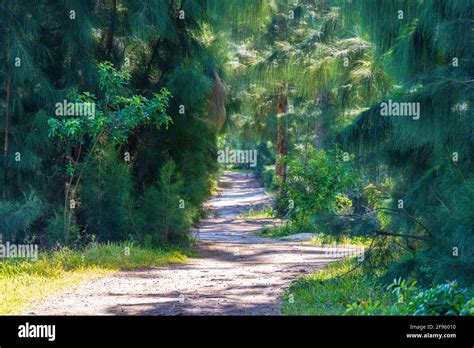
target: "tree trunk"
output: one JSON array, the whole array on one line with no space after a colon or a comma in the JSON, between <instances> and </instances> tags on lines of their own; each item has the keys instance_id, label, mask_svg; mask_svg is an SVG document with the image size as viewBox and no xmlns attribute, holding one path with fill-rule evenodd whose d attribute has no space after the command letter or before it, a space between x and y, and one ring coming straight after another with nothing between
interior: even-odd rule
<instances>
[{"instance_id":1,"label":"tree trunk","mask_svg":"<svg viewBox=\"0 0 474 348\"><path fill-rule=\"evenodd\" d=\"M116 0L112 0L111 20L109 28L107 35L106 44L106 59L112 62L113 45L115 29L116 15L117 8L117 4Z\"/></svg>"},{"instance_id":2,"label":"tree trunk","mask_svg":"<svg viewBox=\"0 0 474 348\"><path fill-rule=\"evenodd\" d=\"M12 81L11 77L8 77L6 87L6 102L4 118L4 163L3 161L4 169L4 174L3 172L4 179L3 194L3 198L6 199L7 186L8 182L8 166L9 144L9 125L11 110L12 86Z\"/></svg>"},{"instance_id":3,"label":"tree trunk","mask_svg":"<svg viewBox=\"0 0 474 348\"><path fill-rule=\"evenodd\" d=\"M323 149L324 141L328 135L328 130L325 121L324 117L328 117L328 115L333 113L330 94L326 92L321 92L318 96L318 103L320 107L321 113L316 117L315 121L314 130L315 134L314 145L316 150L320 150Z\"/></svg>"},{"instance_id":4,"label":"tree trunk","mask_svg":"<svg viewBox=\"0 0 474 348\"><path fill-rule=\"evenodd\" d=\"M280 181L283 185L286 181L286 166L287 144L287 133L286 126L287 98L284 93L280 93L278 101L277 129L277 157L275 169L275 174L277 178L277 184L275 188L276 192L280 191L279 183Z\"/></svg>"}]
</instances>

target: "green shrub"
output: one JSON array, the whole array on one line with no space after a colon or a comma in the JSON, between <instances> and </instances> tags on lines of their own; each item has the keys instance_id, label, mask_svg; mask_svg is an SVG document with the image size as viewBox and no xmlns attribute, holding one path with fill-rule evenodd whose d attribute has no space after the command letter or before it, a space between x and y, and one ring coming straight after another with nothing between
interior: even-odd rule
<instances>
[{"instance_id":1,"label":"green shrub","mask_svg":"<svg viewBox=\"0 0 474 348\"><path fill-rule=\"evenodd\" d=\"M410 312L414 315L457 315L464 314L463 310L467 304L467 302L473 300L469 297L467 289L460 288L457 282L454 281L438 285L436 287L421 291L409 302L407 306Z\"/></svg>"},{"instance_id":2,"label":"green shrub","mask_svg":"<svg viewBox=\"0 0 474 348\"><path fill-rule=\"evenodd\" d=\"M132 177L129 169L125 161L120 158L118 152L111 146L96 151L92 163L87 165L84 171L83 180L80 190L80 200L78 204L82 211L87 225L87 233L96 235L98 241L122 241L127 240L131 231L132 208L133 204L132 198L133 190Z\"/></svg>"},{"instance_id":3,"label":"green shrub","mask_svg":"<svg viewBox=\"0 0 474 348\"><path fill-rule=\"evenodd\" d=\"M73 216L71 221L68 222L68 226L69 227L65 228L65 219L63 211L62 213L55 212L54 216L49 219L46 226L45 231L45 241L47 246L51 248L58 245L65 246L71 246L78 242L80 238L80 229L75 220L75 217Z\"/></svg>"},{"instance_id":4,"label":"green shrub","mask_svg":"<svg viewBox=\"0 0 474 348\"><path fill-rule=\"evenodd\" d=\"M467 315L474 316L474 298L472 298L468 301L467 301L460 312L460 315Z\"/></svg>"},{"instance_id":5,"label":"green shrub","mask_svg":"<svg viewBox=\"0 0 474 348\"><path fill-rule=\"evenodd\" d=\"M275 183L274 179L275 175L275 165L265 165L267 166L262 166L256 170L255 175L256 175L256 179L264 186L267 191L273 192L274 190Z\"/></svg>"},{"instance_id":6,"label":"green shrub","mask_svg":"<svg viewBox=\"0 0 474 348\"><path fill-rule=\"evenodd\" d=\"M417 288L415 281L410 283L400 278L389 285L387 289L390 293L392 297L389 305L384 305L379 301L366 300L364 301L357 301L349 305L345 313L351 315L454 315L472 315L474 312L474 300L467 289L462 289L456 281L440 284L432 288L424 289Z\"/></svg>"},{"instance_id":7,"label":"green shrub","mask_svg":"<svg viewBox=\"0 0 474 348\"><path fill-rule=\"evenodd\" d=\"M306 224L306 221L311 220L315 214L325 212L336 212L342 203L346 206L350 205L350 201L343 195L355 182L355 177L349 162L350 157L345 158L345 155L339 149L328 151L308 149L308 158L306 162L297 157L288 158L287 181L283 186L283 190L285 194L286 205L288 206L287 215L291 220ZM294 203L290 206L290 202Z\"/></svg>"},{"instance_id":8,"label":"green shrub","mask_svg":"<svg viewBox=\"0 0 474 348\"><path fill-rule=\"evenodd\" d=\"M381 279L376 275L369 274L360 267L356 268L356 259L345 259L330 264L317 273L302 277L295 281L283 295L282 312L288 315L474 315L474 299L469 291L460 287L456 282L449 282L426 289L419 288L416 282L412 282L399 278L387 287L383 287Z\"/></svg>"},{"instance_id":9,"label":"green shrub","mask_svg":"<svg viewBox=\"0 0 474 348\"><path fill-rule=\"evenodd\" d=\"M32 192L22 200L8 200L0 201L0 234L3 234L3 239L12 242L23 240L30 227L39 219L43 216L46 206L44 202L34 193Z\"/></svg>"},{"instance_id":10,"label":"green shrub","mask_svg":"<svg viewBox=\"0 0 474 348\"><path fill-rule=\"evenodd\" d=\"M176 167L173 161L169 160L161 168L158 182L146 189L140 204L139 213L140 224L144 242L149 245L181 244L185 244L189 241L188 231L191 223L192 217L197 210L193 207L182 198L183 182L179 175L176 172Z\"/></svg>"}]
</instances>

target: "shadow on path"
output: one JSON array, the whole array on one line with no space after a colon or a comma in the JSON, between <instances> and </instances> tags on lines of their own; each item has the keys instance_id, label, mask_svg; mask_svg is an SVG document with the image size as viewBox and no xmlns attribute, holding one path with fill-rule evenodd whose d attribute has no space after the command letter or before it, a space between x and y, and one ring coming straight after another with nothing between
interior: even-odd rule
<instances>
[{"instance_id":1,"label":"shadow on path","mask_svg":"<svg viewBox=\"0 0 474 348\"><path fill-rule=\"evenodd\" d=\"M334 249L294 242L255 237L254 232L265 226L270 226L278 223L271 219L247 219L239 218L240 214L251 209L259 209L272 204L272 199L256 181L245 173L225 172L221 180L230 187L222 190L218 196L212 198L207 204L213 218L202 220L198 228L190 232L198 241L195 246L199 253L199 257L191 258L188 263L130 271L122 271L68 290L60 296L47 301L27 314L51 315L279 315L279 299L282 292L290 283L300 275L319 268L342 257Z\"/></svg>"}]
</instances>

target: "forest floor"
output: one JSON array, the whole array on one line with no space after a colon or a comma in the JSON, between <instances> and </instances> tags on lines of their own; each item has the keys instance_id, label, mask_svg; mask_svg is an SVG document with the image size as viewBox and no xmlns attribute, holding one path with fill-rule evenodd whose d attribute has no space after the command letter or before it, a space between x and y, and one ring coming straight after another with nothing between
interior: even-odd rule
<instances>
[{"instance_id":1,"label":"forest floor","mask_svg":"<svg viewBox=\"0 0 474 348\"><path fill-rule=\"evenodd\" d=\"M209 218L202 220L199 225L192 233L196 240L194 247L197 251L197 256L189 258L187 263L128 271L121 271L71 288L25 313L33 315L280 315L280 296L290 283L299 276L321 268L342 256L332 248L328 253L328 248L299 241L288 241L258 237L253 234L263 227L278 224L277 220L265 218L242 218L241 214L251 209L258 211L272 204L272 199L249 173L225 172L221 180L220 192L208 202Z\"/></svg>"}]
</instances>

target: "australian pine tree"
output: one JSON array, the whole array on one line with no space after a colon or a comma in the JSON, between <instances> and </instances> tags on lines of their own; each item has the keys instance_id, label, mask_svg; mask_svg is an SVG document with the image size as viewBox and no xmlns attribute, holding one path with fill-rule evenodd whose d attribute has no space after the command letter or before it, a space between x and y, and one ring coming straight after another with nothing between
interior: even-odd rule
<instances>
[{"instance_id":1,"label":"australian pine tree","mask_svg":"<svg viewBox=\"0 0 474 348\"><path fill-rule=\"evenodd\" d=\"M3 199L0 204L2 232L11 240L23 239L26 230L45 213L45 205L41 193L47 182L43 159L50 155L52 148L41 136L47 136L46 115L43 108L45 104L53 101L54 94L50 82L43 71L49 60L50 51L42 40L42 29L45 21L46 5L41 2L5 1L1 3L0 24L0 34L3 40L0 46L0 73L3 82L1 86L3 147L1 164L2 168L2 189Z\"/></svg>"},{"instance_id":2,"label":"australian pine tree","mask_svg":"<svg viewBox=\"0 0 474 348\"><path fill-rule=\"evenodd\" d=\"M378 160L387 165L389 174L395 179L388 231L380 232L399 236L400 240L405 242L412 255L399 262L392 273L404 275L414 273L421 277L429 273L432 280L457 279L472 282L474 249L472 209L473 193L473 144L472 100L473 42L473 27L474 7L472 1L462 2L440 0L423 2L401 1L368 1L347 3L348 17L355 14L357 23L375 44L378 58L384 62L384 69L400 88L394 88L384 97L358 116L341 134L345 142L361 153L370 155L371 161ZM410 103L419 108L419 113L402 116L382 116L381 106L389 100L396 103Z\"/></svg>"},{"instance_id":3,"label":"australian pine tree","mask_svg":"<svg viewBox=\"0 0 474 348\"><path fill-rule=\"evenodd\" d=\"M198 207L208 193L210 176L215 170L215 132L221 127L225 113L225 86L221 62L213 42L205 39L213 34L205 12L212 2L124 1L51 2L41 1L33 3L18 1L2 1L0 31L5 43L0 47L1 77L3 154L2 163L2 194L10 200L3 200L0 212L8 238L21 231L23 236L34 233L40 240L55 240L62 232L59 216L63 213L74 217L75 230L92 234L97 233L89 223L94 212L86 202L92 202L95 194L105 199L107 188L115 186L132 189L122 197L134 197L129 208L133 210L145 188L159 179L160 168L168 159L172 159L186 184L180 194L189 207ZM96 64L109 60L117 70L127 70L131 76L128 94L139 93L149 98L166 86L174 96L168 112L174 120L167 129L159 129L151 124L135 128L127 142L112 146L101 139L101 146L92 151L93 144L87 136L61 147L49 138L48 119L55 116L55 104L64 100L77 101L73 98L87 91L91 98L102 98ZM107 175L106 171L118 166L133 177L133 185L104 182L105 178L112 180L121 176ZM86 189L76 188L75 208L69 208L71 190L66 185L71 181ZM84 182L78 178L84 163L90 163L85 172L93 173L102 172L102 176L89 175ZM122 233L120 238L126 238L127 233ZM46 238L49 233L55 238Z\"/></svg>"}]
</instances>

